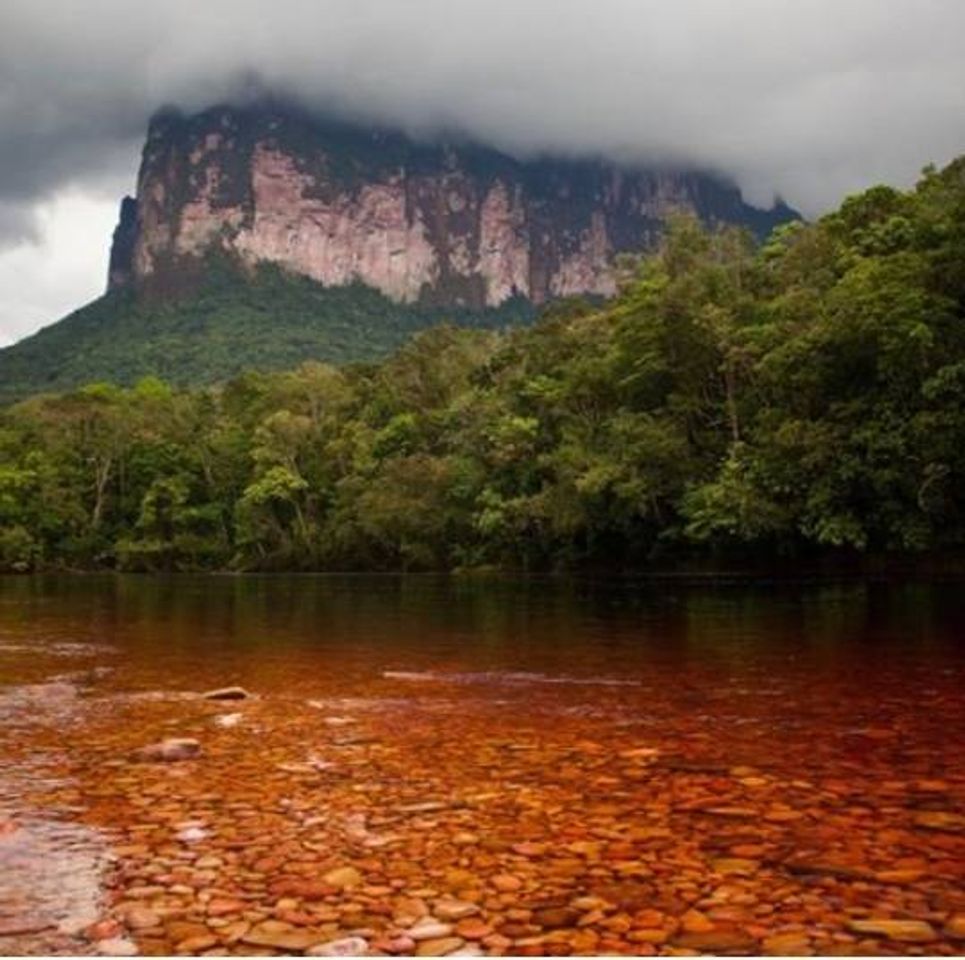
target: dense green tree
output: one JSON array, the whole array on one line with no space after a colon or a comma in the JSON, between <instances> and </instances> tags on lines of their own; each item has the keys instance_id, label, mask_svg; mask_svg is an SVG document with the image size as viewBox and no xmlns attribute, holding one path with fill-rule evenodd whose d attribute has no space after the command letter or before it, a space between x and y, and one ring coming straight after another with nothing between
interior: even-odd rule
<instances>
[{"instance_id":1,"label":"dense green tree","mask_svg":"<svg viewBox=\"0 0 965 960\"><path fill-rule=\"evenodd\" d=\"M965 159L941 171L928 169L913 192L875 186L815 223L784 225L758 248L739 229L706 229L687 215L674 218L656 254L622 263L620 293L604 304L569 299L550 306L535 326L508 332L440 326L421 332L381 363L336 367L314 361L284 373L244 373L223 385L183 390L149 378L128 389L101 383L67 393L36 396L0 411L0 570L116 565L126 569L442 569L491 564L542 569L587 565L636 566L702 557L849 556L961 551L965 538Z\"/></svg>"}]
</instances>

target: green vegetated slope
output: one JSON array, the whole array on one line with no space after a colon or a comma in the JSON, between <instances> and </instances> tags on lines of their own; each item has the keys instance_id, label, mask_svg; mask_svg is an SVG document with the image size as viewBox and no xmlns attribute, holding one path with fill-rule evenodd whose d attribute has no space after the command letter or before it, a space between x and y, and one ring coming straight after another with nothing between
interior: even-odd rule
<instances>
[{"instance_id":1,"label":"green vegetated slope","mask_svg":"<svg viewBox=\"0 0 965 960\"><path fill-rule=\"evenodd\" d=\"M177 389L151 378L129 390L108 384L33 398L0 411L0 568L25 570L54 565L135 569L447 569L493 565L531 569L601 566L633 569L706 558L961 555L965 542L965 157L940 172L928 170L914 192L872 188L816 223L781 226L761 247L735 228L708 230L688 217L674 220L659 251L642 262L619 296L604 305L562 304L532 327L498 332L439 327L420 333L382 363L343 367L310 362L286 373L248 374L216 387Z\"/></svg>"},{"instance_id":2,"label":"green vegetated slope","mask_svg":"<svg viewBox=\"0 0 965 960\"><path fill-rule=\"evenodd\" d=\"M373 289L360 285L330 288L268 265L244 275L223 261L211 259L196 290L170 300L139 298L130 290L113 291L27 339L0 352L0 403L40 392L59 391L101 379L128 386L148 374L178 385L200 385L227 379L247 369L278 370L312 359L338 363L378 360L388 355L416 331L444 321L485 329L531 320L534 310L526 301L512 301L494 310L429 309L394 303Z\"/></svg>"}]
</instances>

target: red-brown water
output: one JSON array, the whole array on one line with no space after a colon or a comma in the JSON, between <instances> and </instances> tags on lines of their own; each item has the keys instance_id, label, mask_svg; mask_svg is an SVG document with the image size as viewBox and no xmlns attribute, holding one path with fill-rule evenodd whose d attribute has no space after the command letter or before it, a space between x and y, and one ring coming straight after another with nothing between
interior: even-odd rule
<instances>
[{"instance_id":1,"label":"red-brown water","mask_svg":"<svg viewBox=\"0 0 965 960\"><path fill-rule=\"evenodd\" d=\"M590 582L349 577L0 579L0 952L297 953L346 936L373 952L564 954L705 952L957 954L965 948L964 604L962 584ZM145 762L136 751L171 736L197 739L201 756L180 762ZM229 684L244 685L254 699L212 703L193 694Z\"/></svg>"}]
</instances>

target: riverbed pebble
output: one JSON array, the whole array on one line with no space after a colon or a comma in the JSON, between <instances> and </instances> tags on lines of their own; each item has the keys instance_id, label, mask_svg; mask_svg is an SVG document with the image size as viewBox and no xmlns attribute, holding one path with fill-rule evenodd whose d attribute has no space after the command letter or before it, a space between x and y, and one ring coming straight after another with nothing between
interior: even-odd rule
<instances>
[{"instance_id":1,"label":"riverbed pebble","mask_svg":"<svg viewBox=\"0 0 965 960\"><path fill-rule=\"evenodd\" d=\"M366 955L369 944L363 937L353 936L328 941L311 946L305 952L307 956L326 957L354 957Z\"/></svg>"},{"instance_id":2,"label":"riverbed pebble","mask_svg":"<svg viewBox=\"0 0 965 960\"><path fill-rule=\"evenodd\" d=\"M406 931L408 937L416 941L444 938L448 937L451 933L453 929L452 925L429 917L419 921Z\"/></svg>"},{"instance_id":3,"label":"riverbed pebble","mask_svg":"<svg viewBox=\"0 0 965 960\"><path fill-rule=\"evenodd\" d=\"M114 938L98 941L95 945L98 954L105 956L128 957L138 955L139 951L137 946L133 941L122 938Z\"/></svg>"},{"instance_id":4,"label":"riverbed pebble","mask_svg":"<svg viewBox=\"0 0 965 960\"><path fill-rule=\"evenodd\" d=\"M201 751L201 745L198 740L191 738L169 738L160 742L146 746L139 751L139 755L142 759L152 761L174 762L192 759L198 756Z\"/></svg>"},{"instance_id":5,"label":"riverbed pebble","mask_svg":"<svg viewBox=\"0 0 965 960\"><path fill-rule=\"evenodd\" d=\"M55 730L31 729L10 747L11 757L49 756L64 743L71 753L38 791L46 805L104 831L103 912L74 945L99 952L104 943L134 944L144 954L473 955L688 955L704 953L798 956L876 953L958 955L965 931L965 903L956 882L965 847L957 819L965 784L941 741L922 734L948 727L948 711L929 699L930 711L905 711L898 695L864 702L862 722L847 724L855 705L814 686L798 692L793 701L702 679L682 691L665 676L643 688L610 686L604 699L575 685L505 686L498 694L437 679L417 687L377 675L341 696L355 680L307 674L274 691L270 671L259 677L259 696L243 704L244 724L212 727L217 707L198 698L123 699L93 711L84 723ZM141 744L197 743L188 763L131 763ZM69 934L45 922L26 938L37 947ZM902 737L869 736L875 714L887 715ZM0 839L0 859L18 841L19 829Z\"/></svg>"}]
</instances>

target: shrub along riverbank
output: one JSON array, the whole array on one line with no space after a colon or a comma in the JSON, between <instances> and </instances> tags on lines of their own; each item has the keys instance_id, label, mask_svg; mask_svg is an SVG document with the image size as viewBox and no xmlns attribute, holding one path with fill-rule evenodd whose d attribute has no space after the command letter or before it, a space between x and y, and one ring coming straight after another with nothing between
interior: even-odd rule
<instances>
[{"instance_id":1,"label":"shrub along riverbank","mask_svg":"<svg viewBox=\"0 0 965 960\"><path fill-rule=\"evenodd\" d=\"M536 326L507 333L442 327L423 332L383 363L338 368L313 362L287 373L247 374L221 386L178 390L151 378L128 390L102 383L69 393L35 397L0 411L0 569L117 566L124 569L447 569L485 565L539 568L598 566L633 568L717 555L755 557L958 552L965 541L965 159L939 172L928 170L913 192L874 187L816 223L783 226L760 249L736 229L706 231L688 217L675 220L660 251L631 270L620 295L602 307L568 301L552 307Z\"/></svg>"}]
</instances>

